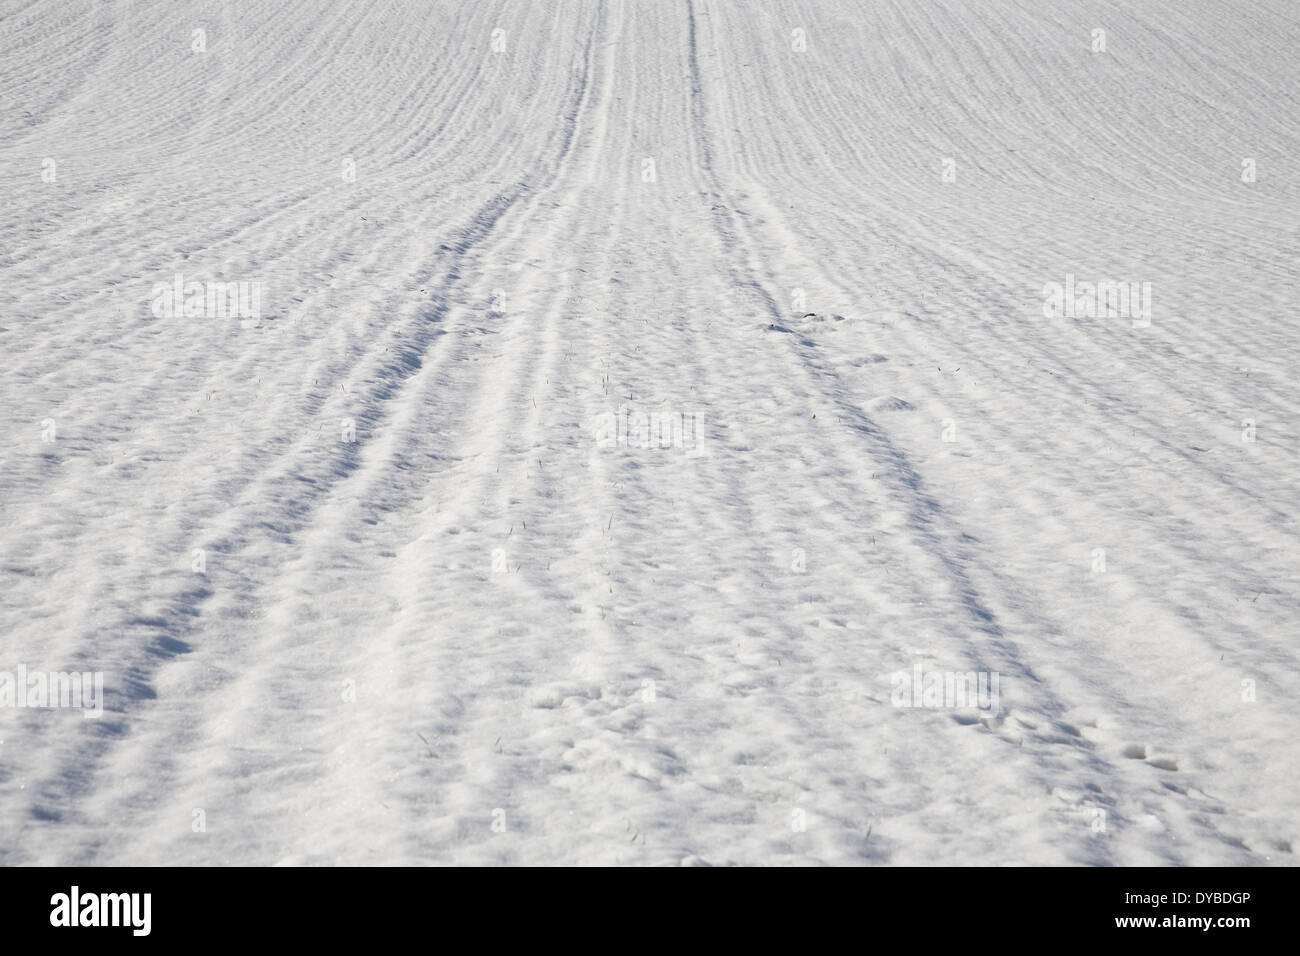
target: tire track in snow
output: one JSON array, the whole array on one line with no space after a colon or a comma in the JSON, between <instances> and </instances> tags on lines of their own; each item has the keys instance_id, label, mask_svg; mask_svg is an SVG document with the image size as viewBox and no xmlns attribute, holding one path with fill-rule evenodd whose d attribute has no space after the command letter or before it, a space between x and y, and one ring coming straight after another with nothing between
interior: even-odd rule
<instances>
[{"instance_id":1,"label":"tire track in snow","mask_svg":"<svg viewBox=\"0 0 1300 956\"><path fill-rule=\"evenodd\" d=\"M234 673L245 672L210 697L195 739L208 747L223 740L246 742L231 752L257 767L267 760L252 742L288 733L313 743L294 772L306 776L297 786L328 795L354 786L361 753L355 748L376 729L349 730L341 713L325 727L297 723L292 730L282 722L301 713L320 720L320 705L312 706L312 694L325 695L333 677L342 672L335 657L301 651L300 636L335 605L356 603L331 599L331 582L338 573L356 569L353 563L336 564L332 556L341 527L352 537L390 512L411 510L400 498L415 489L390 489L394 475L409 469L429 428L420 411L446 403L446 371L458 361L473 357L472 335L477 332L456 302L472 296L471 277L460 270L479 255L492 258L491 246L479 250L508 218L527 217L538 200L522 182L487 205L465 231L443 245L427 284L437 290L435 312L419 317L412 340L392 349L377 373L360 382L361 407L393 413L379 418L360 411L357 417L375 437L359 443L357 461L334 465L332 474L317 475L311 497L321 503L285 531L304 555L263 586L248 582L253 606L266 605L255 617L283 636L245 648L245 665L227 664ZM306 688L273 711L248 714L245 719L229 720L235 700L273 698L267 684L290 672L298 674L294 685ZM354 660L352 672L372 695L387 682L386 695L401 700L403 680L365 680L362 675L378 673L375 665ZM394 658L391 651L403 635L380 630L367 641L366 651L386 669ZM296 466L263 483L253 499L284 497L266 488L278 481L292 489L301 469ZM446 421L440 425L468 435L475 444L474 423L486 414L470 410L460 425ZM229 775L237 795L259 771L229 767ZM376 809L384 803L382 788L365 805L378 815L375 824L392 827L392 818ZM586 80L580 76L574 99L574 113L580 113L586 98ZM182 790L207 790L208 770L198 780L177 785ZM356 813L353 796L332 805L352 816ZM330 859L334 850L320 844L309 859ZM414 716L408 726L383 728L414 737L409 728L419 726ZM559 140L559 148L567 155L573 136L572 130ZM330 748L331 729L341 730L343 742ZM437 342L436 362L426 363L425 354ZM253 831L242 837L253 844L265 835ZM219 803L248 799L252 795L223 797ZM392 747L392 741L371 739L371 745ZM261 598L263 592L287 597Z\"/></svg>"},{"instance_id":2,"label":"tire track in snow","mask_svg":"<svg viewBox=\"0 0 1300 956\"><path fill-rule=\"evenodd\" d=\"M851 177L845 175L840 177L843 180L846 191L852 191L855 187L860 191L864 191L862 188L863 177L853 181ZM932 346L928 346L924 339L913 337L913 347L909 350L923 354L927 351L931 351ZM840 258L832 248L826 251L826 257L824 261L833 261L838 258ZM804 276L817 273L815 269L809 269L805 266L801 268L800 274ZM806 327L805 332L807 334L815 335L817 326L813 325ZM1051 443L1052 433L1049 431L1044 433L1045 437L1039 440ZM1064 449L1060 452L1068 458L1069 452ZM817 240L821 237L813 236L809 239ZM817 115L814 113L802 114L805 116ZM841 301L849 301L843 296L841 296ZM805 349L802 350L811 355L812 353ZM771 75L780 75L778 71ZM924 326L913 326L916 328L921 328ZM844 291L841 287L840 291L843 293ZM720 124L725 127L727 124ZM1005 285L1010 285L1010 283L1005 283ZM851 306L846 306L846 308L851 308ZM827 97L828 100L833 98ZM844 293L845 297L848 294ZM804 23L809 22L805 20ZM799 22L797 19L795 22ZM735 35L733 32L731 35ZM920 346L926 346L924 348ZM1082 669L1086 670L1087 668Z\"/></svg>"},{"instance_id":3,"label":"tire track in snow","mask_svg":"<svg viewBox=\"0 0 1300 956\"><path fill-rule=\"evenodd\" d=\"M249 531L257 526L247 515L267 510L270 502L282 501L287 494L298 517L267 527L274 535L287 541L311 525L312 500L322 503L351 468L345 467L341 473L326 460L323 475L312 463L315 449L310 439L298 441L298 451L284 462L278 473L261 470L236 502L232 515L226 515L214 523L227 526L235 540L229 547L247 546ZM420 356L439 333L436 313L418 318L414 331L417 340L413 344L402 343L401 350L376 370L359 367L362 387L369 383L367 404L378 409L396 397L395 387L420 366ZM462 253L486 237L523 188L521 183L503 204L497 197L461 231L454 244ZM168 636L162 640L169 648L178 649L179 639L189 629L173 616L166 625ZM141 663L135 669L134 679L140 687L147 686L153 666ZM294 495L294 490L302 488L303 476L318 472L309 480L311 491L302 495ZM52 796L66 797L67 786L52 785L44 789ZM186 594L181 596L187 614L191 614L195 598L203 595ZM89 758L84 753L63 762L70 765L87 766ZM243 581L243 589L257 589L251 578ZM169 748L176 742L170 739L165 746ZM94 751L102 745L91 743ZM246 608L240 615L248 616Z\"/></svg>"}]
</instances>

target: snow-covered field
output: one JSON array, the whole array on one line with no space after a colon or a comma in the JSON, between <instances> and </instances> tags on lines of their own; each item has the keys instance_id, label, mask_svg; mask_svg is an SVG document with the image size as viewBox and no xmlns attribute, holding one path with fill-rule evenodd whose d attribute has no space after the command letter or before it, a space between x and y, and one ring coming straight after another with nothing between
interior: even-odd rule
<instances>
[{"instance_id":1,"label":"snow-covered field","mask_svg":"<svg viewBox=\"0 0 1300 956\"><path fill-rule=\"evenodd\" d=\"M332 3L6 0L0 27L0 863L1039 864L1291 864L1300 829L1297 304L1300 299L1300 8L1288 0L766 0L504 0ZM41 694L52 672L92 674L54 707ZM1088 307L1097 281L1113 281L1111 309Z\"/></svg>"}]
</instances>

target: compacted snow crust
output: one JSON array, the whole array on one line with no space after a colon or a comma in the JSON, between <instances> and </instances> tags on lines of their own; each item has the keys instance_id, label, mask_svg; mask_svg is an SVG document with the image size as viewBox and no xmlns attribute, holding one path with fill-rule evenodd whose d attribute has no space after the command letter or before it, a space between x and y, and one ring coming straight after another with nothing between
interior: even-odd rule
<instances>
[{"instance_id":1,"label":"compacted snow crust","mask_svg":"<svg viewBox=\"0 0 1300 956\"><path fill-rule=\"evenodd\" d=\"M0 16L0 864L1292 864L1300 780L1297 304L1300 300L1300 11L1288 0L845 0L504 0L332 3L11 0Z\"/></svg>"}]
</instances>

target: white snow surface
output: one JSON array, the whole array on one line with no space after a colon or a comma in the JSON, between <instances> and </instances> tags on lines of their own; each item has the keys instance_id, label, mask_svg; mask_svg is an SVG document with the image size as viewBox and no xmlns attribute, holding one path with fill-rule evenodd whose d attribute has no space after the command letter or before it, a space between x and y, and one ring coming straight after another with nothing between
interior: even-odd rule
<instances>
[{"instance_id":1,"label":"white snow surface","mask_svg":"<svg viewBox=\"0 0 1300 956\"><path fill-rule=\"evenodd\" d=\"M1300 10L1291 0L939 0L246 2L11 0L0 16L0 670L102 672L104 715L63 707L0 707L0 864L1291 864L1300 826L1296 335L1300 280ZM1150 320L1045 313L1046 287L1070 277L1150 284ZM185 283L260 283L258 317L158 315L155 298L180 273ZM895 674L996 674L998 707L897 706ZM608 430L621 409L687 427L653 448Z\"/></svg>"}]
</instances>

